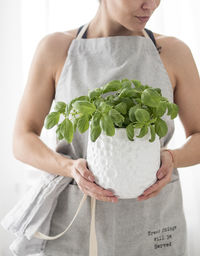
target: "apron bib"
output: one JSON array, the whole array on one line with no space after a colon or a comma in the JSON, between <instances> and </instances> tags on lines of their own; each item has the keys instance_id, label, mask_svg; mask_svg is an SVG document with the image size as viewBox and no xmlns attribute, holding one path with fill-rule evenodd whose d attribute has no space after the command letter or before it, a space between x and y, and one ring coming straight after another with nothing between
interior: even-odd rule
<instances>
[{"instance_id":1,"label":"apron bib","mask_svg":"<svg viewBox=\"0 0 200 256\"><path fill-rule=\"evenodd\" d=\"M187 231L182 199L182 194L178 170L174 168L171 180L160 192L157 196L140 202L136 198L130 199L118 199L118 203L104 202L88 196L82 193L74 179L66 186L54 203L54 210L48 228L39 229L34 234L33 241L43 240L40 250L40 255L49 256L62 256L66 255L75 256L122 256L131 256L136 255L141 256L154 255L171 256L187 256ZM58 83L55 96L55 101L64 101L68 103L74 98L83 95L87 95L88 91L101 86L112 80L120 80L126 78L140 80L142 84L161 89L164 97L173 103L173 89L167 72L160 57L152 32L144 28L143 32L144 36L116 36L96 38L85 38L89 22L79 29L78 36L72 40ZM64 140L57 142L56 152L70 156L74 159L87 158L88 129L83 135L76 130L71 145ZM174 121L165 113L162 117L168 125L168 133L160 139L160 147L166 147L174 132ZM45 233L44 229L50 231Z\"/></svg>"},{"instance_id":2,"label":"apron bib","mask_svg":"<svg viewBox=\"0 0 200 256\"><path fill-rule=\"evenodd\" d=\"M135 199L119 199L118 203L104 202L91 197L91 209L86 195L84 195L80 203L73 219L65 231L58 235L51 237L37 233L35 236L49 240L58 238L66 232L73 222L79 211L80 213L73 225L68 233L63 240L66 244L66 252L70 252L70 255L108 256L135 255L145 256L147 255L178 256L185 255L186 245L186 227L185 218L182 205L182 197L179 176L176 167L173 173L171 182L164 187L156 197L140 202ZM101 86L111 80L127 78L140 80L144 84L161 88L163 96L168 98L169 102L173 102L173 90L166 70L164 66L153 42L145 30L143 30L145 37L139 36L120 36L85 39L87 30L89 23L83 26L76 39L72 41L71 45L68 52L68 56L57 88L55 100L69 102L72 98L87 94L88 90ZM71 219L82 193L79 189L74 179L62 193L61 199L59 198L59 205L53 217L54 223L50 232L52 234L58 234L62 228L58 228L58 224L62 225ZM64 141L57 141L57 152L68 153L72 151L76 152L77 158L86 158L88 134L88 130L83 134L76 133L71 145ZM174 122L165 114L162 118L167 122L168 128L168 134L160 139L160 143L161 147L165 147L174 133ZM47 242L45 252L49 255L53 255L55 251L54 247L58 242ZM89 232L90 226L89 248L87 248L87 244ZM58 221L59 214L64 214L64 217ZM91 216L91 221L90 225L88 220ZM71 206L73 209L69 214ZM62 240L58 245L62 245ZM86 200L87 204L83 205ZM72 236L74 240L72 243Z\"/></svg>"}]
</instances>

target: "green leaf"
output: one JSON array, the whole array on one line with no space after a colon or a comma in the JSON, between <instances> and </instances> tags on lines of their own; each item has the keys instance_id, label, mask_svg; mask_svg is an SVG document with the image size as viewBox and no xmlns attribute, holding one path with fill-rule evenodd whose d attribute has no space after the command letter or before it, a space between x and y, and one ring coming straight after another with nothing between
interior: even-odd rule
<instances>
[{"instance_id":1,"label":"green leaf","mask_svg":"<svg viewBox=\"0 0 200 256\"><path fill-rule=\"evenodd\" d=\"M67 103L65 110L66 114L69 115L70 114L69 105Z\"/></svg>"},{"instance_id":2,"label":"green leaf","mask_svg":"<svg viewBox=\"0 0 200 256\"><path fill-rule=\"evenodd\" d=\"M54 109L56 112L65 113L65 111L67 104L64 102L60 101L58 102L57 102L54 108Z\"/></svg>"},{"instance_id":3,"label":"green leaf","mask_svg":"<svg viewBox=\"0 0 200 256\"><path fill-rule=\"evenodd\" d=\"M94 104L87 101L83 101L80 100L76 101L72 104L72 105L75 110L79 113L85 114L89 115L96 111L96 106Z\"/></svg>"},{"instance_id":4,"label":"green leaf","mask_svg":"<svg viewBox=\"0 0 200 256\"><path fill-rule=\"evenodd\" d=\"M136 137L141 138L145 136L148 132L148 126L146 125L144 125L140 130L139 136L138 134Z\"/></svg>"},{"instance_id":5,"label":"green leaf","mask_svg":"<svg viewBox=\"0 0 200 256\"><path fill-rule=\"evenodd\" d=\"M149 142L154 142L156 133L155 132L155 125L150 125L151 139L150 137Z\"/></svg>"},{"instance_id":6,"label":"green leaf","mask_svg":"<svg viewBox=\"0 0 200 256\"><path fill-rule=\"evenodd\" d=\"M160 97L159 93L156 90L149 88L143 91L141 95L141 99L142 103L148 106L153 107L157 107L160 101Z\"/></svg>"},{"instance_id":7,"label":"green leaf","mask_svg":"<svg viewBox=\"0 0 200 256\"><path fill-rule=\"evenodd\" d=\"M91 125L90 128L90 137L91 141L95 142L98 137L99 137L101 133L101 129L100 125Z\"/></svg>"},{"instance_id":8,"label":"green leaf","mask_svg":"<svg viewBox=\"0 0 200 256\"><path fill-rule=\"evenodd\" d=\"M172 104L168 102L167 103L167 108L168 110L167 115L171 115L173 111L172 106Z\"/></svg>"},{"instance_id":9,"label":"green leaf","mask_svg":"<svg viewBox=\"0 0 200 256\"><path fill-rule=\"evenodd\" d=\"M157 107L156 110L156 115L157 117L161 117L165 114L167 107L167 106L166 102L160 101L160 102Z\"/></svg>"},{"instance_id":10,"label":"green leaf","mask_svg":"<svg viewBox=\"0 0 200 256\"><path fill-rule=\"evenodd\" d=\"M89 122L88 117L87 115L84 115L82 116L78 119L77 126L80 133L84 133L87 129L88 131L89 126Z\"/></svg>"},{"instance_id":11,"label":"green leaf","mask_svg":"<svg viewBox=\"0 0 200 256\"><path fill-rule=\"evenodd\" d=\"M122 85L120 81L118 80L114 80L108 83L102 87L103 93L105 93L113 91L117 91L122 88Z\"/></svg>"},{"instance_id":12,"label":"green leaf","mask_svg":"<svg viewBox=\"0 0 200 256\"><path fill-rule=\"evenodd\" d=\"M151 88L153 89L154 88L148 85L144 85L143 87L144 89Z\"/></svg>"},{"instance_id":13,"label":"green leaf","mask_svg":"<svg viewBox=\"0 0 200 256\"><path fill-rule=\"evenodd\" d=\"M115 109L111 109L108 113L112 120L117 126L121 126L124 121L124 119L123 115L122 115Z\"/></svg>"},{"instance_id":14,"label":"green leaf","mask_svg":"<svg viewBox=\"0 0 200 256\"><path fill-rule=\"evenodd\" d=\"M156 90L160 95L161 97L162 95L161 90L162 89L158 88L153 89Z\"/></svg>"},{"instance_id":15,"label":"green leaf","mask_svg":"<svg viewBox=\"0 0 200 256\"><path fill-rule=\"evenodd\" d=\"M142 108L143 109L147 110L149 112L150 116L153 114L153 108L145 105L143 105Z\"/></svg>"},{"instance_id":16,"label":"green leaf","mask_svg":"<svg viewBox=\"0 0 200 256\"><path fill-rule=\"evenodd\" d=\"M111 106L104 102L102 102L99 104L99 108L102 113L107 113L111 108L112 110L112 106Z\"/></svg>"},{"instance_id":17,"label":"green leaf","mask_svg":"<svg viewBox=\"0 0 200 256\"><path fill-rule=\"evenodd\" d=\"M128 97L124 97L126 98L122 98L121 97L120 102L122 102L126 103L127 107L127 112L128 110L129 109L133 106L135 105L133 99L132 99Z\"/></svg>"},{"instance_id":18,"label":"green leaf","mask_svg":"<svg viewBox=\"0 0 200 256\"><path fill-rule=\"evenodd\" d=\"M137 123L133 125L135 126L133 127L137 128L141 128L145 125L142 123Z\"/></svg>"},{"instance_id":19,"label":"green leaf","mask_svg":"<svg viewBox=\"0 0 200 256\"><path fill-rule=\"evenodd\" d=\"M161 99L163 101L164 101L168 102L168 98L162 96Z\"/></svg>"},{"instance_id":20,"label":"green leaf","mask_svg":"<svg viewBox=\"0 0 200 256\"><path fill-rule=\"evenodd\" d=\"M88 101L90 100L88 96L81 96L77 97L71 100L69 104L69 110L68 108L69 114L72 108L73 103L76 101L77 101L81 100Z\"/></svg>"},{"instance_id":21,"label":"green leaf","mask_svg":"<svg viewBox=\"0 0 200 256\"><path fill-rule=\"evenodd\" d=\"M136 109L135 114L136 120L139 122L146 122L150 120L150 116L149 112L144 109L138 109L140 108Z\"/></svg>"},{"instance_id":22,"label":"green leaf","mask_svg":"<svg viewBox=\"0 0 200 256\"><path fill-rule=\"evenodd\" d=\"M142 85L140 81L138 80L131 80L135 87L136 88L140 88Z\"/></svg>"},{"instance_id":23,"label":"green leaf","mask_svg":"<svg viewBox=\"0 0 200 256\"><path fill-rule=\"evenodd\" d=\"M78 120L80 117L76 118L74 118L73 122L72 120L73 126L73 132L77 132L76 131Z\"/></svg>"},{"instance_id":24,"label":"green leaf","mask_svg":"<svg viewBox=\"0 0 200 256\"><path fill-rule=\"evenodd\" d=\"M124 122L123 122L126 128L131 122L128 115L127 115L125 116L124 117Z\"/></svg>"},{"instance_id":25,"label":"green leaf","mask_svg":"<svg viewBox=\"0 0 200 256\"><path fill-rule=\"evenodd\" d=\"M123 114L124 116L127 112L127 104L125 102L121 102L117 104L114 108L115 109L119 112Z\"/></svg>"},{"instance_id":26,"label":"green leaf","mask_svg":"<svg viewBox=\"0 0 200 256\"><path fill-rule=\"evenodd\" d=\"M173 119L178 115L179 109L178 105L174 103L172 103L172 110L171 115L171 119Z\"/></svg>"},{"instance_id":27,"label":"green leaf","mask_svg":"<svg viewBox=\"0 0 200 256\"><path fill-rule=\"evenodd\" d=\"M136 97L140 96L140 94L136 89L132 88L126 88L122 89L119 95L119 98L128 97Z\"/></svg>"},{"instance_id":28,"label":"green leaf","mask_svg":"<svg viewBox=\"0 0 200 256\"><path fill-rule=\"evenodd\" d=\"M171 116L171 119L174 119L177 115L179 111L179 108L177 104L173 103L166 102L168 103L166 103L167 105L168 113L166 114Z\"/></svg>"},{"instance_id":29,"label":"green leaf","mask_svg":"<svg viewBox=\"0 0 200 256\"><path fill-rule=\"evenodd\" d=\"M65 140L69 143L71 143L73 138L73 125L71 121L67 118L65 119L64 119L62 123L60 125L60 131L62 134Z\"/></svg>"},{"instance_id":30,"label":"green leaf","mask_svg":"<svg viewBox=\"0 0 200 256\"><path fill-rule=\"evenodd\" d=\"M103 90L101 88L97 88L93 90L89 90L88 95L90 99L93 99L98 98L102 93L103 95Z\"/></svg>"},{"instance_id":31,"label":"green leaf","mask_svg":"<svg viewBox=\"0 0 200 256\"><path fill-rule=\"evenodd\" d=\"M135 112L137 109L140 109L140 105L138 104L130 108L128 113L129 115L129 119L132 121L130 122L135 122L136 121Z\"/></svg>"},{"instance_id":32,"label":"green leaf","mask_svg":"<svg viewBox=\"0 0 200 256\"><path fill-rule=\"evenodd\" d=\"M100 123L100 119L102 115L100 112L95 112L92 117L91 121L91 125L98 126Z\"/></svg>"},{"instance_id":33,"label":"green leaf","mask_svg":"<svg viewBox=\"0 0 200 256\"><path fill-rule=\"evenodd\" d=\"M116 106L115 105L114 101L111 101L109 100L105 103L108 105L112 107Z\"/></svg>"},{"instance_id":34,"label":"green leaf","mask_svg":"<svg viewBox=\"0 0 200 256\"><path fill-rule=\"evenodd\" d=\"M109 95L105 97L105 100L108 101L110 100L111 102L114 98L114 95Z\"/></svg>"},{"instance_id":35,"label":"green leaf","mask_svg":"<svg viewBox=\"0 0 200 256\"><path fill-rule=\"evenodd\" d=\"M134 127L132 123L130 123L126 128L126 130L127 136L129 140L134 141L133 137L134 139Z\"/></svg>"},{"instance_id":36,"label":"green leaf","mask_svg":"<svg viewBox=\"0 0 200 256\"><path fill-rule=\"evenodd\" d=\"M115 133L115 128L111 118L109 115L104 114L104 116L103 114L100 120L100 124L102 129L106 134L108 136L113 136Z\"/></svg>"},{"instance_id":37,"label":"green leaf","mask_svg":"<svg viewBox=\"0 0 200 256\"><path fill-rule=\"evenodd\" d=\"M140 104L142 102L140 98L136 98L133 100L137 103L135 104Z\"/></svg>"},{"instance_id":38,"label":"green leaf","mask_svg":"<svg viewBox=\"0 0 200 256\"><path fill-rule=\"evenodd\" d=\"M132 84L130 80L126 78L124 79L122 79L121 82L123 87L126 88L131 88L132 86Z\"/></svg>"},{"instance_id":39,"label":"green leaf","mask_svg":"<svg viewBox=\"0 0 200 256\"><path fill-rule=\"evenodd\" d=\"M156 107L152 107L151 109L152 111L153 117L156 118L157 116L157 108Z\"/></svg>"},{"instance_id":40,"label":"green leaf","mask_svg":"<svg viewBox=\"0 0 200 256\"><path fill-rule=\"evenodd\" d=\"M100 97L100 98L95 99L95 101L93 102L97 109L98 107L99 109L100 104L105 101L104 100L104 99Z\"/></svg>"},{"instance_id":41,"label":"green leaf","mask_svg":"<svg viewBox=\"0 0 200 256\"><path fill-rule=\"evenodd\" d=\"M46 116L44 123L44 125L46 129L50 129L56 125L57 124L58 124L60 117L60 113L58 112L52 112Z\"/></svg>"},{"instance_id":42,"label":"green leaf","mask_svg":"<svg viewBox=\"0 0 200 256\"><path fill-rule=\"evenodd\" d=\"M58 140L62 140L64 138L60 129L60 124L59 124L56 130L56 135L58 139Z\"/></svg>"},{"instance_id":43,"label":"green leaf","mask_svg":"<svg viewBox=\"0 0 200 256\"><path fill-rule=\"evenodd\" d=\"M152 119L151 119L149 123L155 123L157 119L157 117Z\"/></svg>"},{"instance_id":44,"label":"green leaf","mask_svg":"<svg viewBox=\"0 0 200 256\"><path fill-rule=\"evenodd\" d=\"M157 134L158 134L160 138L165 136L167 134L168 130L168 129L167 125L165 121L159 118L158 118L155 123L155 130Z\"/></svg>"}]
</instances>

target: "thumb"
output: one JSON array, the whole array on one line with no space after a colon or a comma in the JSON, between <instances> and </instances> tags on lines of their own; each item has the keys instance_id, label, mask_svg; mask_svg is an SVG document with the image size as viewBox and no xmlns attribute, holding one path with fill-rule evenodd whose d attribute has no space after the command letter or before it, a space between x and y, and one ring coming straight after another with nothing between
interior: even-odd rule
<instances>
[{"instance_id":1,"label":"thumb","mask_svg":"<svg viewBox=\"0 0 200 256\"><path fill-rule=\"evenodd\" d=\"M157 178L159 179L163 178L166 174L166 159L161 153L161 164L159 170L157 172Z\"/></svg>"},{"instance_id":2,"label":"thumb","mask_svg":"<svg viewBox=\"0 0 200 256\"><path fill-rule=\"evenodd\" d=\"M95 178L93 174L88 168L86 159L82 158L81 158L77 167L79 172L80 172L83 177L91 182L94 182Z\"/></svg>"}]
</instances>

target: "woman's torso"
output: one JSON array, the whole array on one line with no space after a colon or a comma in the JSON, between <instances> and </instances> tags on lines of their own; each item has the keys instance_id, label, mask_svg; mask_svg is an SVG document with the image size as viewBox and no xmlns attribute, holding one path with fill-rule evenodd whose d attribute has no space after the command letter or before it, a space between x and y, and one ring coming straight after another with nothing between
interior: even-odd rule
<instances>
[{"instance_id":1,"label":"woman's torso","mask_svg":"<svg viewBox=\"0 0 200 256\"><path fill-rule=\"evenodd\" d=\"M55 77L55 91L57 86L65 61L67 57L68 50L73 39L75 39L78 31L78 29L73 29L75 30L64 31L66 32L55 33L57 34L59 38L58 43L59 51L61 52L57 62L55 65L55 73L54 71ZM159 46L161 46L161 50L160 55L162 61L165 67L172 85L173 91L174 91L176 84L176 71L172 61L170 61L169 46L171 42L172 37L162 36L164 35L153 33L157 44Z\"/></svg>"}]
</instances>

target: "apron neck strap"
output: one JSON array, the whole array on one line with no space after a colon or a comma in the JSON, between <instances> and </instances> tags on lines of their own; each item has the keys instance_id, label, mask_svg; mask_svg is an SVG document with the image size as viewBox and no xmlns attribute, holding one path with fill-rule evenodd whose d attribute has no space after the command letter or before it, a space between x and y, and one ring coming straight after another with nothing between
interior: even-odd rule
<instances>
[{"instance_id":1,"label":"apron neck strap","mask_svg":"<svg viewBox=\"0 0 200 256\"><path fill-rule=\"evenodd\" d=\"M89 22L85 24L80 31L77 37L75 38L77 39L81 39L88 27L90 23L91 22Z\"/></svg>"},{"instance_id":2,"label":"apron neck strap","mask_svg":"<svg viewBox=\"0 0 200 256\"><path fill-rule=\"evenodd\" d=\"M77 39L81 39L88 27L90 23L91 22L89 22L85 24L80 31L77 37L75 38ZM148 34L145 30L144 28L142 31L145 38L149 38L150 39L149 35Z\"/></svg>"}]
</instances>

